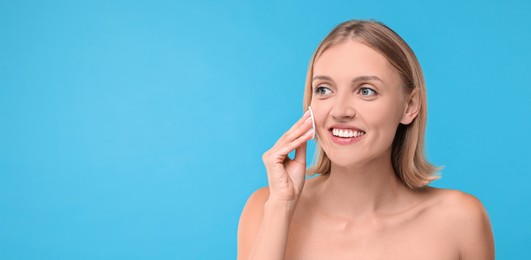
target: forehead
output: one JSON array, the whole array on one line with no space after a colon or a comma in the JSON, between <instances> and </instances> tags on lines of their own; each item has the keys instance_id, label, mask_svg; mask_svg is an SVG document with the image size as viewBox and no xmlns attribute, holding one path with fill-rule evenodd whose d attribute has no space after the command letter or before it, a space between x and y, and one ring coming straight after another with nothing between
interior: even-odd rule
<instances>
[{"instance_id":1,"label":"forehead","mask_svg":"<svg viewBox=\"0 0 531 260\"><path fill-rule=\"evenodd\" d=\"M352 40L349 40L331 47L321 54L321 56L315 61L313 69L313 75L325 75L330 77L335 81L340 81L345 80L350 81L353 77L369 75L378 77L388 84L399 83L400 79L398 72L396 70L383 55L361 42Z\"/></svg>"}]
</instances>

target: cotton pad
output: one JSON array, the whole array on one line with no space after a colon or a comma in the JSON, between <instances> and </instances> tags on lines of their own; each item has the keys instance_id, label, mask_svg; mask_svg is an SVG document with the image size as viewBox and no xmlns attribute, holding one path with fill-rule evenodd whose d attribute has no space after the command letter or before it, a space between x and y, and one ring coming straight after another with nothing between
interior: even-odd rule
<instances>
[{"instance_id":1,"label":"cotton pad","mask_svg":"<svg viewBox=\"0 0 531 260\"><path fill-rule=\"evenodd\" d=\"M312 119L312 124L313 134L312 139L315 139L316 136L315 121L313 113L311 106L309 106L308 109L310 111L311 121Z\"/></svg>"}]
</instances>

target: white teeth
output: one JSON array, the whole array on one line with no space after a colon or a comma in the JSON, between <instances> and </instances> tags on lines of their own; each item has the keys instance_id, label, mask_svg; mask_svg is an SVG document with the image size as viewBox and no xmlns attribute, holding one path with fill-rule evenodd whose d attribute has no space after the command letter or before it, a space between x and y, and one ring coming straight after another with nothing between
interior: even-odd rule
<instances>
[{"instance_id":1,"label":"white teeth","mask_svg":"<svg viewBox=\"0 0 531 260\"><path fill-rule=\"evenodd\" d=\"M332 132L334 136L342 137L346 138L357 137L361 136L365 134L365 132L361 131L354 131L349 129L341 130L337 129L333 129Z\"/></svg>"}]
</instances>

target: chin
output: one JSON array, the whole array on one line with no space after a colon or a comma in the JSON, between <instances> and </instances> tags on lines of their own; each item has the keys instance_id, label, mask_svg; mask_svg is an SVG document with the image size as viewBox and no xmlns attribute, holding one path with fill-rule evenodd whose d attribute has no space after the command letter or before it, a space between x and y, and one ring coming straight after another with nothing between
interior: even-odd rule
<instances>
[{"instance_id":1,"label":"chin","mask_svg":"<svg viewBox=\"0 0 531 260\"><path fill-rule=\"evenodd\" d=\"M354 166L358 164L362 161L360 157L354 154L344 154L346 153L340 154L328 154L327 152L327 155L333 165L341 167L350 167Z\"/></svg>"},{"instance_id":2,"label":"chin","mask_svg":"<svg viewBox=\"0 0 531 260\"><path fill-rule=\"evenodd\" d=\"M390 162L391 154L391 147L381 152L372 153L376 151L359 151L361 150L353 151L339 151L335 150L330 153L326 153L332 164L338 167L346 168L355 167L369 163L370 164L374 163L379 164L384 163L383 159L388 157Z\"/></svg>"}]
</instances>

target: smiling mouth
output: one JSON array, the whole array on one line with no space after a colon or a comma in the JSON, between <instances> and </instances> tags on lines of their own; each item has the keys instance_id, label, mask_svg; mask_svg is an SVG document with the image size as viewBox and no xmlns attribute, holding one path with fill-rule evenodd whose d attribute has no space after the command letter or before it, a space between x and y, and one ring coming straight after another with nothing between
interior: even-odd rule
<instances>
[{"instance_id":1,"label":"smiling mouth","mask_svg":"<svg viewBox=\"0 0 531 260\"><path fill-rule=\"evenodd\" d=\"M333 128L329 131L331 131L333 136L343 138L354 138L362 136L366 133L365 132L360 130L346 129L341 129Z\"/></svg>"}]
</instances>

